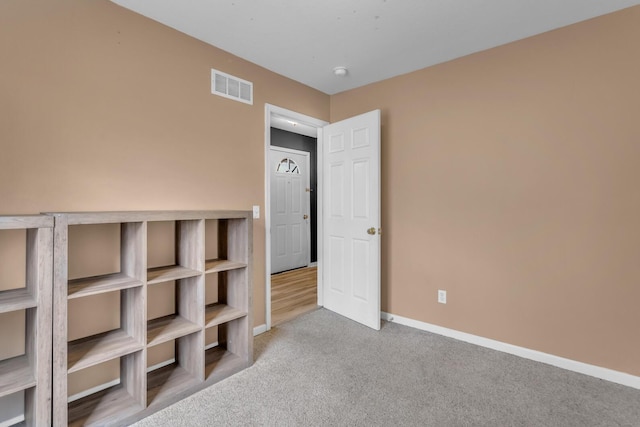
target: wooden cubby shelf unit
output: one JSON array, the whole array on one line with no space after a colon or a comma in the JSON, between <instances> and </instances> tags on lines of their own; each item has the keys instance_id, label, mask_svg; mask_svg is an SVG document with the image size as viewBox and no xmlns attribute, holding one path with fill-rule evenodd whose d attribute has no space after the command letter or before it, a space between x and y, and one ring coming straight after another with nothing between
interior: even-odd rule
<instances>
[{"instance_id":1,"label":"wooden cubby shelf unit","mask_svg":"<svg viewBox=\"0 0 640 427\"><path fill-rule=\"evenodd\" d=\"M128 425L253 364L252 277L252 216L250 211L137 211L133 212L103 212L49 213L55 220L53 270L54 296L53 347L53 425ZM69 257L68 242L70 225L120 224L120 236L119 271L108 274L68 280ZM120 328L69 342L67 334L68 319L68 304L70 300L110 292L120 292ZM120 360L120 374L118 384L90 394L68 404L68 374L81 375L85 368L116 359ZM147 239L150 222L170 221L175 223L175 260L173 264L148 268ZM147 320L147 293L149 288L167 282L174 282L175 304L174 313ZM175 358L148 372L147 349L173 341ZM205 277L208 273L218 275L218 303L205 305ZM205 255L206 224L217 221L217 242L208 242L218 250L210 259ZM218 327L218 341L216 347L205 349L205 330Z\"/></svg>"},{"instance_id":2,"label":"wooden cubby shelf unit","mask_svg":"<svg viewBox=\"0 0 640 427\"><path fill-rule=\"evenodd\" d=\"M0 361L0 399L18 392L24 394L24 420L21 425L38 426L51 424L51 378L50 371L52 352L51 341L53 237L53 219L44 215L3 216L0 219L0 230L26 230L26 249L25 282L23 287L9 290L0 290L0 313L10 313L24 310L25 316L24 354Z\"/></svg>"}]
</instances>

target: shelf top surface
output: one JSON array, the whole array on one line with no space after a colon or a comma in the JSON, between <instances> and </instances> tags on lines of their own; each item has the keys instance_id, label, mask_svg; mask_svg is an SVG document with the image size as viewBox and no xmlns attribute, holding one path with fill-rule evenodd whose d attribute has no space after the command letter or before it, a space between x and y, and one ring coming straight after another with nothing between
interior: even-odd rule
<instances>
[{"instance_id":1,"label":"shelf top surface","mask_svg":"<svg viewBox=\"0 0 640 427\"><path fill-rule=\"evenodd\" d=\"M115 211L93 212L48 212L47 215L52 215L56 217L66 217L68 225L108 223L131 222L156 221L191 220L208 219L239 219L244 218L248 219L252 217L251 211L245 210L182 210L178 211Z\"/></svg>"},{"instance_id":2,"label":"shelf top surface","mask_svg":"<svg viewBox=\"0 0 640 427\"><path fill-rule=\"evenodd\" d=\"M46 215L16 215L12 216L8 215L0 215L0 229L17 229L40 228L52 228L54 224L53 218Z\"/></svg>"}]
</instances>

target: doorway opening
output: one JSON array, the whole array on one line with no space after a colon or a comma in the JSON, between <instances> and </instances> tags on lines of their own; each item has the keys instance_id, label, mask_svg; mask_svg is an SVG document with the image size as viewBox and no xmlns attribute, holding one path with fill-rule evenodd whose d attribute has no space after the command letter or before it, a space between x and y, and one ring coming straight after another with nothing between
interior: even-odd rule
<instances>
[{"instance_id":1,"label":"doorway opening","mask_svg":"<svg viewBox=\"0 0 640 427\"><path fill-rule=\"evenodd\" d=\"M317 273L317 266L309 266L273 274L271 276L271 292L272 308L271 317L273 327L286 322L318 308Z\"/></svg>"},{"instance_id":2,"label":"doorway opening","mask_svg":"<svg viewBox=\"0 0 640 427\"><path fill-rule=\"evenodd\" d=\"M271 133L270 163L271 197L271 274L308 266L313 262L317 262L316 237L317 222L314 196L316 192L316 170L312 166L316 143L314 138L272 128ZM303 144L311 151L290 148L299 145Z\"/></svg>"},{"instance_id":3,"label":"doorway opening","mask_svg":"<svg viewBox=\"0 0 640 427\"><path fill-rule=\"evenodd\" d=\"M317 308L317 256L316 237L317 224L315 196L317 192L317 174L315 166L316 139L308 136L294 133L272 127L271 132L270 164L271 186L271 301L272 326L278 325Z\"/></svg>"},{"instance_id":4,"label":"doorway opening","mask_svg":"<svg viewBox=\"0 0 640 427\"><path fill-rule=\"evenodd\" d=\"M320 256L322 245L322 179L321 138L322 128L327 122L268 104L265 110L265 189L266 297L266 329L322 305L322 273ZM309 182L302 188L298 188L297 197L301 197L300 189L307 203L305 212L297 210L298 206L289 206L290 226L282 223L278 210L277 192L280 191L280 212L288 194L291 201L295 191L287 187L296 187L297 174L300 170L300 158L294 155L307 153L309 160ZM304 255L295 250L304 243L308 252ZM287 259L284 265L278 260L279 256L298 259L291 260ZM299 261L303 256L307 262ZM302 216L303 222L298 221Z\"/></svg>"}]
</instances>

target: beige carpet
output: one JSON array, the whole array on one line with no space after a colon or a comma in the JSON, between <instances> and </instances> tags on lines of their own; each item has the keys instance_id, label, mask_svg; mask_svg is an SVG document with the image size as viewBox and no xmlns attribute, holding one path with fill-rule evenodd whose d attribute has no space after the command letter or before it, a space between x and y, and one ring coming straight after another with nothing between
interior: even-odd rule
<instances>
[{"instance_id":1,"label":"beige carpet","mask_svg":"<svg viewBox=\"0 0 640 427\"><path fill-rule=\"evenodd\" d=\"M625 426L640 427L640 390L630 388L396 324L384 323L381 331L376 332L321 308L284 324L256 338L256 361L254 366L135 424L141 427L178 426L494 426Z\"/></svg>"}]
</instances>

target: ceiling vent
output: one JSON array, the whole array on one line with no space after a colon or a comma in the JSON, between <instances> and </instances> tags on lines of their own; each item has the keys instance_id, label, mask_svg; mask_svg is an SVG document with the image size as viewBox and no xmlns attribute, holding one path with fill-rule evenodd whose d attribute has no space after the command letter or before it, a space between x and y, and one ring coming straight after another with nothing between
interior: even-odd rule
<instances>
[{"instance_id":1,"label":"ceiling vent","mask_svg":"<svg viewBox=\"0 0 640 427\"><path fill-rule=\"evenodd\" d=\"M219 71L212 68L211 73L211 93L217 95L252 105L253 103L253 83Z\"/></svg>"}]
</instances>

